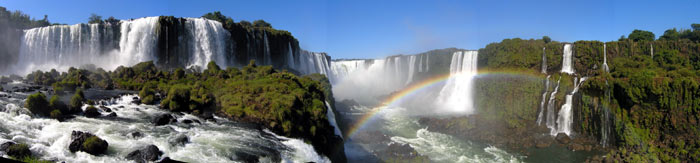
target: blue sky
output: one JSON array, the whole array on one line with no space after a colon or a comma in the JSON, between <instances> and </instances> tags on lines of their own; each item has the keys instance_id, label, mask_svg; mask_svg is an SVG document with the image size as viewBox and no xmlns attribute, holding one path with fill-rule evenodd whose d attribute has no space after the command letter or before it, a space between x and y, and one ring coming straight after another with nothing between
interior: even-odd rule
<instances>
[{"instance_id":1,"label":"blue sky","mask_svg":"<svg viewBox=\"0 0 700 163\"><path fill-rule=\"evenodd\" d=\"M138 18L148 16L171 15L179 17L198 17L208 12L219 11L237 21L263 19L269 22L276 28L290 31L300 42L302 48L312 51L327 52L334 58L378 58L384 56L398 54L413 54L434 49L452 47L471 49L483 48L486 44L508 38L540 38L545 35L560 41L592 40L615 41L622 35L626 35L635 29L650 30L660 37L667 28L690 28L690 23L700 23L700 1L693 0L673 1L620 0L614 1L593 0L581 1L562 1L558 0L536 1L515 1L495 0L473 1L413 1L409 0L395 1L313 1L309 0L293 1L273 1L265 0L243 1L220 1L200 0L196 1L166 0L147 1L141 0L105 1L81 0L51 1L27 0L0 0L0 5L11 10L20 10L38 19L48 14L50 22L73 24L86 22L92 12L104 17L113 16L119 19Z\"/></svg>"}]
</instances>

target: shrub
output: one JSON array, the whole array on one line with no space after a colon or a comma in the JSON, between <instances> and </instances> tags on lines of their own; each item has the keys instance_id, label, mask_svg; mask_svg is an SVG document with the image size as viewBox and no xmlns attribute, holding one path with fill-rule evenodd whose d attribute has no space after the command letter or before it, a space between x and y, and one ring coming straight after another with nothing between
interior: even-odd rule
<instances>
[{"instance_id":1,"label":"shrub","mask_svg":"<svg viewBox=\"0 0 700 163\"><path fill-rule=\"evenodd\" d=\"M154 104L155 100L155 92L152 88L153 86L148 85L144 85L139 93L139 97L142 97L141 102L144 104L150 105Z\"/></svg>"},{"instance_id":2,"label":"shrub","mask_svg":"<svg viewBox=\"0 0 700 163\"><path fill-rule=\"evenodd\" d=\"M61 111L57 109L55 109L50 113L50 117L54 119L59 119L63 118L63 115Z\"/></svg>"},{"instance_id":3,"label":"shrub","mask_svg":"<svg viewBox=\"0 0 700 163\"><path fill-rule=\"evenodd\" d=\"M29 156L31 156L31 152L28 145L26 144L14 144L10 146L9 147L6 151L7 155L17 158L21 158Z\"/></svg>"},{"instance_id":4,"label":"shrub","mask_svg":"<svg viewBox=\"0 0 700 163\"><path fill-rule=\"evenodd\" d=\"M108 143L105 141L101 139L96 136L91 136L85 140L82 145L82 150L93 155L98 155L103 153L107 150L108 146Z\"/></svg>"},{"instance_id":5,"label":"shrub","mask_svg":"<svg viewBox=\"0 0 700 163\"><path fill-rule=\"evenodd\" d=\"M43 116L45 116L49 115L50 111L48 103L44 94L40 92L31 95L27 97L25 104L25 108L29 109L30 112Z\"/></svg>"},{"instance_id":6,"label":"shrub","mask_svg":"<svg viewBox=\"0 0 700 163\"><path fill-rule=\"evenodd\" d=\"M70 103L70 107L73 109L79 109L83 104L86 100L84 97L84 93L83 93L82 89L78 89L74 95L71 99Z\"/></svg>"}]
</instances>

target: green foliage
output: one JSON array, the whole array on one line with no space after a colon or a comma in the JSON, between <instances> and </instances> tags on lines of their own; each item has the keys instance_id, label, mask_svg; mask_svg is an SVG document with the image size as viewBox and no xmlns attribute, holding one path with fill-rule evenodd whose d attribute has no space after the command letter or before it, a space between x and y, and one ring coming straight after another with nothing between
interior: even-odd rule
<instances>
[{"instance_id":1,"label":"green foliage","mask_svg":"<svg viewBox=\"0 0 700 163\"><path fill-rule=\"evenodd\" d=\"M648 31L640 30L636 29L631 33L629 34L628 38L631 40L636 42L641 41L651 41L655 40L655 36L652 32Z\"/></svg>"},{"instance_id":2,"label":"green foliage","mask_svg":"<svg viewBox=\"0 0 700 163\"><path fill-rule=\"evenodd\" d=\"M155 103L155 92L153 87L155 86L151 85L144 85L139 93L139 97L141 98L141 101L143 104L152 105Z\"/></svg>"},{"instance_id":3,"label":"green foliage","mask_svg":"<svg viewBox=\"0 0 700 163\"><path fill-rule=\"evenodd\" d=\"M36 93L28 96L25 102L25 103L24 107L28 109L31 112L38 115L45 116L49 115L50 111L51 111L48 106L48 100L47 102L46 97L42 92L38 92Z\"/></svg>"},{"instance_id":4,"label":"green foliage","mask_svg":"<svg viewBox=\"0 0 700 163\"><path fill-rule=\"evenodd\" d=\"M6 151L6 154L15 158L21 158L28 157L32 155L28 145L26 144L21 143L19 144L14 144L10 145Z\"/></svg>"},{"instance_id":5,"label":"green foliage","mask_svg":"<svg viewBox=\"0 0 700 163\"><path fill-rule=\"evenodd\" d=\"M57 109L54 109L54 110L50 112L50 117L54 119L59 119L63 117L63 115L61 111Z\"/></svg>"},{"instance_id":6,"label":"green foliage","mask_svg":"<svg viewBox=\"0 0 700 163\"><path fill-rule=\"evenodd\" d=\"M77 109L81 107L86 101L85 97L84 99L84 94L82 90L83 89L78 89L72 97L70 103L70 107L73 109Z\"/></svg>"},{"instance_id":7,"label":"green foliage","mask_svg":"<svg viewBox=\"0 0 700 163\"><path fill-rule=\"evenodd\" d=\"M96 24L103 23L102 16L100 16L94 13L92 13L88 19L88 23L91 24L98 23Z\"/></svg>"},{"instance_id":8,"label":"green foliage","mask_svg":"<svg viewBox=\"0 0 700 163\"><path fill-rule=\"evenodd\" d=\"M673 29L666 30L663 35L658 39L662 40L678 40L680 37L680 33L675 29L677 28L673 28Z\"/></svg>"},{"instance_id":9,"label":"green foliage","mask_svg":"<svg viewBox=\"0 0 700 163\"><path fill-rule=\"evenodd\" d=\"M253 22L253 26L256 27L261 28L265 27L268 28L272 28L271 24L266 22L267 21L261 20L257 20Z\"/></svg>"},{"instance_id":10,"label":"green foliage","mask_svg":"<svg viewBox=\"0 0 700 163\"><path fill-rule=\"evenodd\" d=\"M544 44L549 43L552 41L550 37L548 36L543 36L542 40L546 43Z\"/></svg>"},{"instance_id":11,"label":"green foliage","mask_svg":"<svg viewBox=\"0 0 700 163\"><path fill-rule=\"evenodd\" d=\"M82 143L82 150L92 154L97 154L101 153L107 149L108 145L109 144L105 141L96 136L92 136L88 138Z\"/></svg>"},{"instance_id":12,"label":"green foliage","mask_svg":"<svg viewBox=\"0 0 700 163\"><path fill-rule=\"evenodd\" d=\"M113 24L117 24L121 21L112 16L111 16L103 21L105 22L104 23Z\"/></svg>"},{"instance_id":13,"label":"green foliage","mask_svg":"<svg viewBox=\"0 0 700 163\"><path fill-rule=\"evenodd\" d=\"M235 24L233 19L229 17L225 16L219 11L216 11L212 13L208 13L202 16L202 18L204 18L217 21L221 23L226 28L230 28Z\"/></svg>"}]
</instances>

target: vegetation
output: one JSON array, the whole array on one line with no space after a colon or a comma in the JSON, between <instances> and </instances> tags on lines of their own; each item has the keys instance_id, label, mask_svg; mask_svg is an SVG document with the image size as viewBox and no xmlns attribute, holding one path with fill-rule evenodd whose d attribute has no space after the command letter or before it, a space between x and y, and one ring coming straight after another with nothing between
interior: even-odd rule
<instances>
[{"instance_id":1,"label":"vegetation","mask_svg":"<svg viewBox=\"0 0 700 163\"><path fill-rule=\"evenodd\" d=\"M96 136L92 136L88 138L82 143L82 147L81 150L91 154L94 155L98 155L102 153L107 150L108 146L108 143L105 141Z\"/></svg>"},{"instance_id":2,"label":"vegetation","mask_svg":"<svg viewBox=\"0 0 700 163\"><path fill-rule=\"evenodd\" d=\"M87 102L86 101L85 97L84 99L84 94L82 90L83 89L78 89L72 97L70 103L71 110L72 109L80 109L81 106L82 108L83 103Z\"/></svg>"},{"instance_id":3,"label":"vegetation","mask_svg":"<svg viewBox=\"0 0 700 163\"><path fill-rule=\"evenodd\" d=\"M100 16L94 13L92 13L90 17L88 19L88 23L91 24L98 24L103 23L102 16Z\"/></svg>"},{"instance_id":4,"label":"vegetation","mask_svg":"<svg viewBox=\"0 0 700 163\"><path fill-rule=\"evenodd\" d=\"M47 102L46 97L42 92L38 92L36 93L28 96L26 100L25 105L24 107L28 109L31 113L37 114L41 116L47 116L49 115L51 111L48 107L48 100Z\"/></svg>"},{"instance_id":5,"label":"vegetation","mask_svg":"<svg viewBox=\"0 0 700 163\"><path fill-rule=\"evenodd\" d=\"M635 29L630 35L629 33L628 39L629 39L636 42L639 41L651 41L655 40L655 36L652 32L648 31L641 30Z\"/></svg>"}]
</instances>

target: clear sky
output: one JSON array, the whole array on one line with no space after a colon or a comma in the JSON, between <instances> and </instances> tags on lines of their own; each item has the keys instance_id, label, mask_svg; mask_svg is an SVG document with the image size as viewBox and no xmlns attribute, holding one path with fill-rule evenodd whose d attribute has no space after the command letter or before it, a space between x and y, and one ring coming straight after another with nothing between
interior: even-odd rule
<instances>
[{"instance_id":1,"label":"clear sky","mask_svg":"<svg viewBox=\"0 0 700 163\"><path fill-rule=\"evenodd\" d=\"M451 1L429 0L423 1L401 0L396 1L358 0L341 2L333 0L323 1L302 0L298 1L279 0L216 1L204 0L189 1L177 0L121 0L117 1L97 0L65 0L61 1L47 0L0 0L0 5L11 10L20 10L39 19L48 14L50 22L72 24L85 23L92 12L104 17L113 16L119 19L139 18L148 16L171 15L179 17L198 17L208 12L220 11L225 15L232 17L235 21L264 19L276 28L290 31L300 42L302 48L312 51L327 52L334 58L378 58L384 56L398 54L413 54L433 49L452 47L468 49L477 49L506 38L540 38L545 35L559 41L594 40L611 41L628 34L634 29L651 30L658 38L667 29L674 27L688 29L691 23L700 23L700 1L694 0L665 1L629 0L606 1L602 0L568 1L557 0L539 1L509 1L495 0L473 1Z\"/></svg>"}]
</instances>

